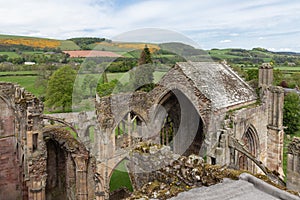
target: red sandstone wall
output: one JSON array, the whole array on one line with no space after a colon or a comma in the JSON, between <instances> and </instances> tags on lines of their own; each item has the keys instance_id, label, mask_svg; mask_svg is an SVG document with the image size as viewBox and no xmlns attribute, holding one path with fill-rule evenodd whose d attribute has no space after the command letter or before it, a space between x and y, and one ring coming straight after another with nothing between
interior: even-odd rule
<instances>
[{"instance_id":1,"label":"red sandstone wall","mask_svg":"<svg viewBox=\"0 0 300 200\"><path fill-rule=\"evenodd\" d=\"M14 137L10 137L8 138L0 139L0 199L7 200L13 200L18 199L21 195L21 187L19 179L19 169L16 156L16 153L14 149L15 143L15 139Z\"/></svg>"},{"instance_id":2,"label":"red sandstone wall","mask_svg":"<svg viewBox=\"0 0 300 200\"><path fill-rule=\"evenodd\" d=\"M0 100L0 199L11 200L19 199L21 195L21 190L22 186L19 179L19 175L20 173L16 150L16 139L14 134L15 130L13 112L3 100Z\"/></svg>"}]
</instances>

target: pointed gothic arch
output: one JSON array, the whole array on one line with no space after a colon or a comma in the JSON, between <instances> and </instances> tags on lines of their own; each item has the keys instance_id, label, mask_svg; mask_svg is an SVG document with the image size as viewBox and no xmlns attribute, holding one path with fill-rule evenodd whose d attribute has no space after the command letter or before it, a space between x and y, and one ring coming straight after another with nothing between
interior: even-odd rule
<instances>
[{"instance_id":1,"label":"pointed gothic arch","mask_svg":"<svg viewBox=\"0 0 300 200\"><path fill-rule=\"evenodd\" d=\"M160 100L158 104L157 108L155 112L154 122L156 127L155 130L159 132L159 141L161 144L170 146L173 151L180 154L187 155L194 154L199 155L204 138L204 124L202 119L198 111L194 105L188 97L181 90L177 89L172 89L167 92Z\"/></svg>"},{"instance_id":2,"label":"pointed gothic arch","mask_svg":"<svg viewBox=\"0 0 300 200\"><path fill-rule=\"evenodd\" d=\"M246 129L242 137L242 141L244 144L244 146L252 156L256 158L259 154L259 140L257 132L254 126L253 125L249 125ZM255 173L256 171L256 166L245 154L239 153L238 154L238 165L239 169L244 170L246 170Z\"/></svg>"},{"instance_id":3,"label":"pointed gothic arch","mask_svg":"<svg viewBox=\"0 0 300 200\"><path fill-rule=\"evenodd\" d=\"M138 140L142 138L143 132L143 127L145 124L145 120L139 115L135 112L131 111L126 113L116 126L114 130L115 136L115 145L116 149L125 148L131 146L135 141L133 140Z\"/></svg>"}]
</instances>

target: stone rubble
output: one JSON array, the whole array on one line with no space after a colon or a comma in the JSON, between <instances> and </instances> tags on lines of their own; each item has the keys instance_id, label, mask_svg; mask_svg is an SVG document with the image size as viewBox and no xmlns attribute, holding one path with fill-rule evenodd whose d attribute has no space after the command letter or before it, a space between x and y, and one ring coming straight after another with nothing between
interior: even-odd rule
<instances>
[{"instance_id":1,"label":"stone rubble","mask_svg":"<svg viewBox=\"0 0 300 200\"><path fill-rule=\"evenodd\" d=\"M203 158L195 155L191 155L187 157L178 155L173 153L168 146L153 145L149 143L138 144L132 152L132 158L128 167L131 173L131 177L134 182L135 191L129 199L167 199L177 195L178 193L189 190L196 187L206 186L210 186L221 182L225 177L237 180L239 175L243 171L232 170L217 166L206 164Z\"/></svg>"}]
</instances>

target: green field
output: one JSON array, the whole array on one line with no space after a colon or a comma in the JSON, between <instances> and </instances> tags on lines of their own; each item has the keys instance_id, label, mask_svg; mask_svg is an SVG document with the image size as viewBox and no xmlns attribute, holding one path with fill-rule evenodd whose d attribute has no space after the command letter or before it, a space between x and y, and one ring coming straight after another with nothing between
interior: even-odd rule
<instances>
[{"instance_id":1,"label":"green field","mask_svg":"<svg viewBox=\"0 0 300 200\"><path fill-rule=\"evenodd\" d=\"M3 71L5 72L0 72L0 76L3 75L23 75L34 74L38 73L35 71Z\"/></svg>"},{"instance_id":2,"label":"green field","mask_svg":"<svg viewBox=\"0 0 300 200\"><path fill-rule=\"evenodd\" d=\"M21 56L15 52L0 52L0 55L6 55L10 58L14 58L19 57Z\"/></svg>"},{"instance_id":3,"label":"green field","mask_svg":"<svg viewBox=\"0 0 300 200\"><path fill-rule=\"evenodd\" d=\"M16 83L23 87L28 91L32 93L36 96L38 97L42 95L44 95L44 91L42 87L37 88L35 82L37 78L37 76L29 76L27 75L38 73L35 71L19 71L17 72L0 72L0 81L3 82L11 82ZM109 81L115 79L119 80L123 84L129 81L129 73L108 73L107 76ZM154 72L154 82L157 83L165 73L166 72ZM99 78L100 74L91 74L91 75L97 77L95 78ZM12 76L16 74L24 75L26 76ZM79 77L80 78L80 82L81 84L83 80L83 78ZM2 76L1 78L1 75L13 75L11 76ZM83 77L83 75L79 75L81 76Z\"/></svg>"},{"instance_id":4,"label":"green field","mask_svg":"<svg viewBox=\"0 0 300 200\"><path fill-rule=\"evenodd\" d=\"M72 41L70 40L60 40L61 44L59 47L61 50L80 50L80 47Z\"/></svg>"},{"instance_id":5,"label":"green field","mask_svg":"<svg viewBox=\"0 0 300 200\"><path fill-rule=\"evenodd\" d=\"M36 87L35 83L37 76L6 76L4 77L0 77L0 81L3 82L11 82L19 84L20 86L25 88L28 91L32 93L36 96L38 97L42 95L43 95L43 88L39 87Z\"/></svg>"},{"instance_id":6,"label":"green field","mask_svg":"<svg viewBox=\"0 0 300 200\"><path fill-rule=\"evenodd\" d=\"M123 160L114 170L111 177L109 187L110 185L110 192L114 191L120 188L125 187L129 189L129 191L133 191L132 185L130 179L127 168L126 169L125 163L126 165L126 160Z\"/></svg>"}]
</instances>

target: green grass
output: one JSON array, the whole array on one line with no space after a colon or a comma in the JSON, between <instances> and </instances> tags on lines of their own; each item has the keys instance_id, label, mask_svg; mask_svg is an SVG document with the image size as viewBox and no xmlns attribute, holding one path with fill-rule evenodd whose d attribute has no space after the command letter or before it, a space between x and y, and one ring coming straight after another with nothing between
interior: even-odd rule
<instances>
[{"instance_id":1,"label":"green grass","mask_svg":"<svg viewBox=\"0 0 300 200\"><path fill-rule=\"evenodd\" d=\"M125 48L121 48L117 46L110 46L103 44L99 43L97 44L93 44L89 45L90 48L94 50L106 51L119 52L126 52L131 51L131 49Z\"/></svg>"},{"instance_id":2,"label":"green grass","mask_svg":"<svg viewBox=\"0 0 300 200\"><path fill-rule=\"evenodd\" d=\"M109 186L111 192L123 187L125 187L129 189L129 191L133 191L133 189L128 172L128 171L125 165L127 161L125 160L123 160L114 170L111 177Z\"/></svg>"},{"instance_id":3,"label":"green grass","mask_svg":"<svg viewBox=\"0 0 300 200\"><path fill-rule=\"evenodd\" d=\"M80 48L77 44L70 40L60 40L61 44L59 47L62 49L60 50L80 50Z\"/></svg>"},{"instance_id":4,"label":"green grass","mask_svg":"<svg viewBox=\"0 0 300 200\"><path fill-rule=\"evenodd\" d=\"M36 87L35 83L37 76L7 76L3 77L0 77L0 81L5 82L10 82L19 84L20 86L25 88L25 89L33 94L38 97L44 94L43 90L44 89L40 87Z\"/></svg>"},{"instance_id":5,"label":"green grass","mask_svg":"<svg viewBox=\"0 0 300 200\"><path fill-rule=\"evenodd\" d=\"M292 67L278 66L276 66L275 69L278 69L282 71L300 71L300 66Z\"/></svg>"},{"instance_id":6,"label":"green grass","mask_svg":"<svg viewBox=\"0 0 300 200\"><path fill-rule=\"evenodd\" d=\"M10 58L14 58L19 57L21 56L15 52L0 52L0 55L6 55Z\"/></svg>"},{"instance_id":7,"label":"green grass","mask_svg":"<svg viewBox=\"0 0 300 200\"><path fill-rule=\"evenodd\" d=\"M0 71L0 75L17 75L15 74L19 75L34 74L38 73L35 71L2 71L1 73Z\"/></svg>"}]
</instances>

